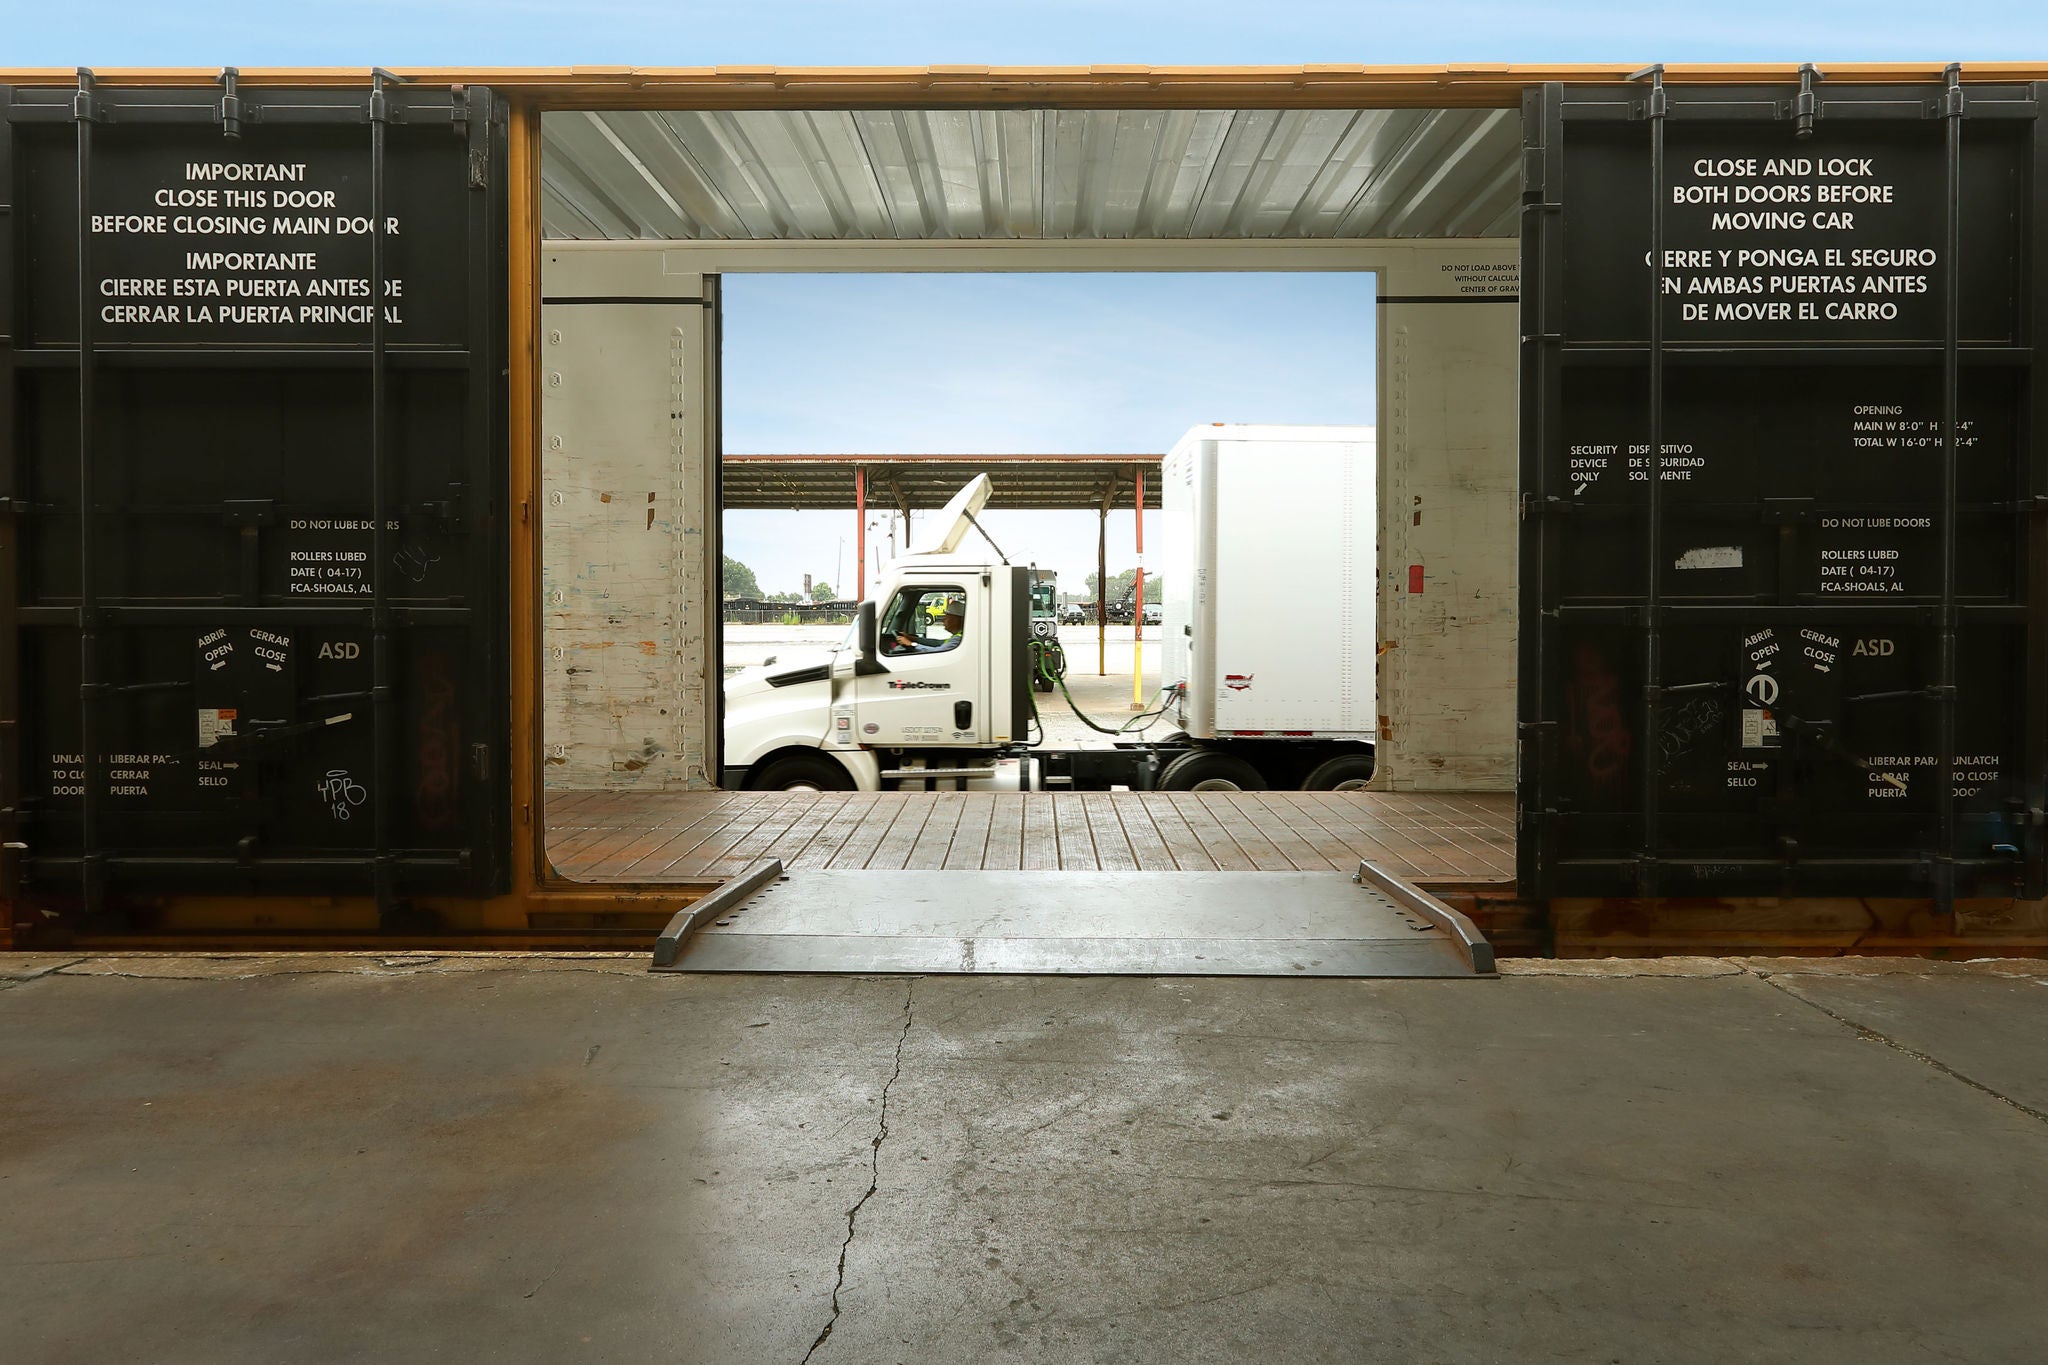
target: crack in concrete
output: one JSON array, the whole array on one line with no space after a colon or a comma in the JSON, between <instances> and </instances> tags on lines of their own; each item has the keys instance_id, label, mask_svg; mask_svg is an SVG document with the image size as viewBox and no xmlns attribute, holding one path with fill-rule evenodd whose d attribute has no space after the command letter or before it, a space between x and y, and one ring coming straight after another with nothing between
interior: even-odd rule
<instances>
[{"instance_id":1,"label":"crack in concrete","mask_svg":"<svg viewBox=\"0 0 2048 1365\"><path fill-rule=\"evenodd\" d=\"M914 989L917 977L907 980L902 1030L897 1041L891 1072L881 1090L877 1129L870 1143L870 1184L847 1211L847 1230L839 1252L831 1298L830 1316L802 1359L806 1365L831 1336L842 1313L840 1296L844 1283L848 1253L855 1237L858 1214L879 1188L879 1151L889 1135L888 1108L891 1091L901 1072L904 1047L913 1021Z\"/></svg>"},{"instance_id":2,"label":"crack in concrete","mask_svg":"<svg viewBox=\"0 0 2048 1365\"><path fill-rule=\"evenodd\" d=\"M563 1264L563 1259L558 1257L555 1263L540 1279L533 1287L522 1295L522 1299L532 1299L552 1280Z\"/></svg>"},{"instance_id":3,"label":"crack in concrete","mask_svg":"<svg viewBox=\"0 0 2048 1365\"><path fill-rule=\"evenodd\" d=\"M0 975L0 988L20 985L57 975L65 969L85 960L84 956L71 956L59 961L46 964L38 964L35 969L8 970L4 975Z\"/></svg>"},{"instance_id":4,"label":"crack in concrete","mask_svg":"<svg viewBox=\"0 0 2048 1365\"><path fill-rule=\"evenodd\" d=\"M2048 1123L2048 1114L1998 1090L1962 1072L1933 1056L1866 1025L1798 992L1766 972L1752 969L1751 975L1790 998L1819 1012L1848 1028L1867 1041L1873 1041L1925 1065L1950 1078L1997 1100L2038 1122Z\"/></svg>"}]
</instances>

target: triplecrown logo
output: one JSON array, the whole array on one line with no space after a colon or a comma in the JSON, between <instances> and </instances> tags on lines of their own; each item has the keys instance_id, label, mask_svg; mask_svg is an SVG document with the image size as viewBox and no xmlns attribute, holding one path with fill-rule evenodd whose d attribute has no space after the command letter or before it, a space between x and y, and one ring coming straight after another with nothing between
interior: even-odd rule
<instances>
[{"instance_id":1,"label":"triplecrown logo","mask_svg":"<svg viewBox=\"0 0 2048 1365\"><path fill-rule=\"evenodd\" d=\"M951 690L951 683L920 681L892 680L887 686L893 690Z\"/></svg>"}]
</instances>

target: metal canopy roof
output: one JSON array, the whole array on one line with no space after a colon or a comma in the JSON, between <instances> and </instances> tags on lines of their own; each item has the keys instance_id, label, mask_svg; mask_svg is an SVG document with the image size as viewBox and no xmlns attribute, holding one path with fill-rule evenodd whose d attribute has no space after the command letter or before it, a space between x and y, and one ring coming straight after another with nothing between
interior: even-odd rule
<instances>
[{"instance_id":1,"label":"metal canopy roof","mask_svg":"<svg viewBox=\"0 0 2048 1365\"><path fill-rule=\"evenodd\" d=\"M1159 508L1161 454L947 454L729 454L722 457L723 506L729 510L790 510L854 508L856 470L867 471L867 505L880 509L913 510L939 508L977 474L988 473L993 486L990 509L1099 509L1108 497L1113 508L1131 506L1137 475L1146 476L1146 508Z\"/></svg>"},{"instance_id":2,"label":"metal canopy roof","mask_svg":"<svg viewBox=\"0 0 2048 1365\"><path fill-rule=\"evenodd\" d=\"M1519 198L1520 115L1506 109L1040 109L555 111L543 115L543 233L557 239L772 240L1168 239L1478 237L1510 232Z\"/></svg>"}]
</instances>

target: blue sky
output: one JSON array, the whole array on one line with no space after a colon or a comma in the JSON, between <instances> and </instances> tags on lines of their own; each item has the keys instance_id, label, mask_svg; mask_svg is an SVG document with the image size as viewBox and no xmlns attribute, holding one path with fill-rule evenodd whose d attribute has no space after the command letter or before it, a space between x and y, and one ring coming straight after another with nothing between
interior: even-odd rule
<instances>
[{"instance_id":1,"label":"blue sky","mask_svg":"<svg viewBox=\"0 0 2048 1365\"><path fill-rule=\"evenodd\" d=\"M725 283L725 441L732 452L1160 452L1190 426L1216 421L1371 423L1374 419L1373 281L1361 274L1181 274L1139 275L1007 275L727 276ZM766 591L795 590L806 571L842 587L856 529L851 512L756 513L726 517L727 552L753 567ZM1096 521L1090 513L1008 513L982 518L1010 556L1050 566L1078 588L1095 563ZM1111 572L1128 567L1135 528L1125 512L1110 525Z\"/></svg>"},{"instance_id":2,"label":"blue sky","mask_svg":"<svg viewBox=\"0 0 2048 1365\"><path fill-rule=\"evenodd\" d=\"M1519 62L2048 60L2048 4L1743 0L1670 5L1631 0L1549 5L1477 0L770 0L299 0L286 4L145 0L5 1L6 65L638 65L1223 64ZM1188 426L1209 420L1372 421L1369 282L1347 277L840 277L732 279L728 284L727 437L731 450L1100 450L1161 448ZM842 570L851 514L736 514L727 526L730 545L772 591ZM1091 518L1045 516L990 525L1015 554L1052 563L1076 580L1094 561ZM1129 515L1112 524L1112 569L1129 563ZM1190 345L1184 318L1207 324Z\"/></svg>"},{"instance_id":3,"label":"blue sky","mask_svg":"<svg viewBox=\"0 0 2048 1365\"><path fill-rule=\"evenodd\" d=\"M297 0L286 5L219 0L78 0L65 4L8 0L4 10L7 65L240 64L702 64L1209 63L1544 61L1898 60L2036 58L2048 55L2048 18L2039 3L1902 3L1898 0L1660 4L1638 0L1528 5L1505 0L1276 0L1249 3L1183 0L726 0L713 4L653 0Z\"/></svg>"}]
</instances>

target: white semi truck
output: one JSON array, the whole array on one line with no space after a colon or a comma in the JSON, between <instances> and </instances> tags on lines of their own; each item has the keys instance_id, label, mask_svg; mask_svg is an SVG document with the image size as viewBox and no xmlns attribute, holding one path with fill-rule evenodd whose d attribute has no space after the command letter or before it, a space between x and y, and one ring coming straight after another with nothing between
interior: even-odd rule
<instances>
[{"instance_id":1,"label":"white semi truck","mask_svg":"<svg viewBox=\"0 0 2048 1365\"><path fill-rule=\"evenodd\" d=\"M1060 748L1043 745L1037 718L1034 673L1051 654L1033 648L1029 568L1008 564L985 535L978 550L965 547L991 487L980 475L932 519L932 533L889 567L838 647L750 668L725 683L725 786L755 789L880 790L1228 790L1357 788L1371 778L1375 720L1376 513L1373 433L1369 427L1216 426L1194 428L1167 454L1162 473L1163 553L1162 707L1177 726L1160 738L1119 736L1108 748Z\"/></svg>"}]
</instances>

